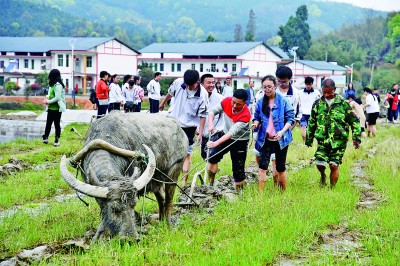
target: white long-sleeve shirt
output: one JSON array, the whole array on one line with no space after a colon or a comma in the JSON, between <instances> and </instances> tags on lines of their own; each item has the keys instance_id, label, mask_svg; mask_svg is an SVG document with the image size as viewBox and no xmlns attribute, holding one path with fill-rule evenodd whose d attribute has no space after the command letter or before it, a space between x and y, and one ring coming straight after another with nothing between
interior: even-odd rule
<instances>
[{"instance_id":1,"label":"white long-sleeve shirt","mask_svg":"<svg viewBox=\"0 0 400 266\"><path fill-rule=\"evenodd\" d=\"M135 102L135 91L132 87L132 89L129 89L129 86L128 88L124 88L123 94L125 99L125 102L130 101Z\"/></svg>"},{"instance_id":2,"label":"white long-sleeve shirt","mask_svg":"<svg viewBox=\"0 0 400 266\"><path fill-rule=\"evenodd\" d=\"M109 103L125 103L125 100L122 94L122 91L119 85L115 83L111 83L109 87L110 88L109 97Z\"/></svg>"},{"instance_id":3,"label":"white long-sleeve shirt","mask_svg":"<svg viewBox=\"0 0 400 266\"><path fill-rule=\"evenodd\" d=\"M224 99L224 96L218 93L216 89L214 89L208 99L208 110L209 110L213 109L216 105L220 105L222 100ZM218 132L223 132L225 127L225 123L224 116L221 114L217 115L215 115L213 122L215 130ZM203 133L202 135L207 138L209 137L208 124L208 115L207 115Z\"/></svg>"},{"instance_id":4,"label":"white long-sleeve shirt","mask_svg":"<svg viewBox=\"0 0 400 266\"><path fill-rule=\"evenodd\" d=\"M160 100L161 98L160 89L161 91L160 83L154 79L150 81L147 86L148 94L149 98L155 100Z\"/></svg>"},{"instance_id":5,"label":"white long-sleeve shirt","mask_svg":"<svg viewBox=\"0 0 400 266\"><path fill-rule=\"evenodd\" d=\"M176 118L182 128L192 127L196 127L200 125L200 117L207 117L208 94L203 86L199 85L196 91L190 91L184 83L182 78L177 78L172 84L169 88L169 93L174 97L171 105L168 111L168 116Z\"/></svg>"},{"instance_id":6,"label":"white long-sleeve shirt","mask_svg":"<svg viewBox=\"0 0 400 266\"><path fill-rule=\"evenodd\" d=\"M286 92L282 92L278 86L276 89L276 93L277 93L285 97L292 105L294 109L295 116L295 120L299 122L302 116L301 102L300 95L298 89L293 86L290 86L289 90Z\"/></svg>"},{"instance_id":7,"label":"white long-sleeve shirt","mask_svg":"<svg viewBox=\"0 0 400 266\"><path fill-rule=\"evenodd\" d=\"M302 114L306 115L310 115L311 114L312 106L315 101L321 97L321 95L319 91L313 88L309 91L305 90L307 89L301 90L299 90L301 106Z\"/></svg>"}]
</instances>

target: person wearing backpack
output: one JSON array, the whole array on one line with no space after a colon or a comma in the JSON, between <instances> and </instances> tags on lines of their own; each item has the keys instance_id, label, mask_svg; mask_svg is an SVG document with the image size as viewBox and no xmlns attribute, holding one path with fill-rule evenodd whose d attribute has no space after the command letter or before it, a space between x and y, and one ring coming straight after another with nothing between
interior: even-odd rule
<instances>
[{"instance_id":1,"label":"person wearing backpack","mask_svg":"<svg viewBox=\"0 0 400 266\"><path fill-rule=\"evenodd\" d=\"M97 118L101 118L102 117L107 113L108 105L108 96L109 92L108 81L110 74L106 71L101 71L100 74L100 79L97 83L96 90L97 106Z\"/></svg>"},{"instance_id":2,"label":"person wearing backpack","mask_svg":"<svg viewBox=\"0 0 400 266\"><path fill-rule=\"evenodd\" d=\"M89 100L93 105L93 109L96 110L97 110L96 102L97 102L96 94L95 89L91 88L90 91Z\"/></svg>"}]
</instances>

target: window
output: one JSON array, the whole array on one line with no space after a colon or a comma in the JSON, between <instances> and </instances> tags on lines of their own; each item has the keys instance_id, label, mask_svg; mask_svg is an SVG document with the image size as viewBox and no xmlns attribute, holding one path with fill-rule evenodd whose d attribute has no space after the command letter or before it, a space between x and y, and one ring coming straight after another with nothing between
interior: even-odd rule
<instances>
[{"instance_id":1,"label":"window","mask_svg":"<svg viewBox=\"0 0 400 266\"><path fill-rule=\"evenodd\" d=\"M215 72L216 70L216 64L211 64L211 72Z\"/></svg>"},{"instance_id":2,"label":"window","mask_svg":"<svg viewBox=\"0 0 400 266\"><path fill-rule=\"evenodd\" d=\"M228 72L228 65L226 62L224 65L223 72Z\"/></svg>"},{"instance_id":3,"label":"window","mask_svg":"<svg viewBox=\"0 0 400 266\"><path fill-rule=\"evenodd\" d=\"M195 67L196 65L195 64L191 64L191 69L193 70L197 69Z\"/></svg>"},{"instance_id":4,"label":"window","mask_svg":"<svg viewBox=\"0 0 400 266\"><path fill-rule=\"evenodd\" d=\"M87 61L86 64L87 67L92 67L92 56L87 56L86 61Z\"/></svg>"},{"instance_id":5,"label":"window","mask_svg":"<svg viewBox=\"0 0 400 266\"><path fill-rule=\"evenodd\" d=\"M174 72L175 70L175 65L173 62L171 65L171 72Z\"/></svg>"},{"instance_id":6,"label":"window","mask_svg":"<svg viewBox=\"0 0 400 266\"><path fill-rule=\"evenodd\" d=\"M63 66L63 55L58 55L58 66Z\"/></svg>"},{"instance_id":7,"label":"window","mask_svg":"<svg viewBox=\"0 0 400 266\"><path fill-rule=\"evenodd\" d=\"M200 72L203 72L203 64L201 62L200 67Z\"/></svg>"},{"instance_id":8,"label":"window","mask_svg":"<svg viewBox=\"0 0 400 266\"><path fill-rule=\"evenodd\" d=\"M0 86L3 86L4 84L4 76L0 76ZM4 61L3 60L3 62L4 62Z\"/></svg>"},{"instance_id":9,"label":"window","mask_svg":"<svg viewBox=\"0 0 400 266\"><path fill-rule=\"evenodd\" d=\"M236 64L232 64L232 71L236 71Z\"/></svg>"},{"instance_id":10,"label":"window","mask_svg":"<svg viewBox=\"0 0 400 266\"><path fill-rule=\"evenodd\" d=\"M46 70L47 66L46 68L46 60L41 60L41 65L40 65L42 70Z\"/></svg>"},{"instance_id":11,"label":"window","mask_svg":"<svg viewBox=\"0 0 400 266\"><path fill-rule=\"evenodd\" d=\"M177 63L177 72L181 72L181 64L179 63Z\"/></svg>"},{"instance_id":12,"label":"window","mask_svg":"<svg viewBox=\"0 0 400 266\"><path fill-rule=\"evenodd\" d=\"M24 68L29 68L29 59L24 59Z\"/></svg>"},{"instance_id":13,"label":"window","mask_svg":"<svg viewBox=\"0 0 400 266\"><path fill-rule=\"evenodd\" d=\"M4 61L0 61L0 68L5 68L5 66Z\"/></svg>"},{"instance_id":14,"label":"window","mask_svg":"<svg viewBox=\"0 0 400 266\"><path fill-rule=\"evenodd\" d=\"M154 65L154 71L157 72L158 70L158 65L156 62Z\"/></svg>"},{"instance_id":15,"label":"window","mask_svg":"<svg viewBox=\"0 0 400 266\"><path fill-rule=\"evenodd\" d=\"M66 67L69 67L69 56L70 55L66 54Z\"/></svg>"},{"instance_id":16,"label":"window","mask_svg":"<svg viewBox=\"0 0 400 266\"><path fill-rule=\"evenodd\" d=\"M35 67L34 63L35 61L33 58L31 61L31 69L34 69Z\"/></svg>"},{"instance_id":17,"label":"window","mask_svg":"<svg viewBox=\"0 0 400 266\"><path fill-rule=\"evenodd\" d=\"M160 63L160 71L164 71L164 63Z\"/></svg>"}]
</instances>

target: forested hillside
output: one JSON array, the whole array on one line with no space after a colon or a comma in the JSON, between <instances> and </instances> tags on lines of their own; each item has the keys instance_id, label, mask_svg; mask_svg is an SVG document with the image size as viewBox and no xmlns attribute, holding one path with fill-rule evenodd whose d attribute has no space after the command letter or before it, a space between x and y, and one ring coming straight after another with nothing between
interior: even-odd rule
<instances>
[{"instance_id":1,"label":"forested hillside","mask_svg":"<svg viewBox=\"0 0 400 266\"><path fill-rule=\"evenodd\" d=\"M353 66L353 78L356 87L360 89L364 86L371 86L376 88L380 88L384 91L390 88L392 84L400 81L400 12L388 14L386 18L367 16L364 20L359 23L351 25L347 25L333 32L312 40L312 44L306 56L307 59L318 60L336 61L341 65Z\"/></svg>"},{"instance_id":2,"label":"forested hillside","mask_svg":"<svg viewBox=\"0 0 400 266\"><path fill-rule=\"evenodd\" d=\"M240 0L222 1L210 0L196 1L184 0L179 2L170 0L143 1L121 0L117 1L105 0L88 0L84 1L68 0L29 0L29 5L23 0L0 0L3 16L0 22L0 34L11 36L69 36L73 35L92 36L115 36L138 49L154 41L185 42L193 42L204 41L211 32L216 40L232 41L235 25L240 24L245 31L250 9L254 9L256 26L255 40L265 41L277 35L278 28L293 14L299 5L306 4L308 8L310 29L313 36L317 36L339 28L344 24L354 23L363 19L369 11L346 4L305 0L283 0L279 1L269 0L262 1L256 0L249 0L245 2ZM386 15L381 12L372 12L373 16Z\"/></svg>"}]
</instances>

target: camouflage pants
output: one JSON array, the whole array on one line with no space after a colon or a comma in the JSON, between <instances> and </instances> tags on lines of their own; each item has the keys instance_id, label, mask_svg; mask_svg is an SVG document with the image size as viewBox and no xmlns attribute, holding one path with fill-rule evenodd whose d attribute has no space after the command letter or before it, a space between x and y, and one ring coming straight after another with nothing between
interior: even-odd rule
<instances>
[{"instance_id":1,"label":"camouflage pants","mask_svg":"<svg viewBox=\"0 0 400 266\"><path fill-rule=\"evenodd\" d=\"M337 165L339 165L342 163L342 159L346 149L347 143L348 142L345 142L341 143L338 147L334 148L333 149L331 145L332 144L328 143L319 142L315 154L315 160L316 162L321 164L323 162L329 163L333 163Z\"/></svg>"}]
</instances>

